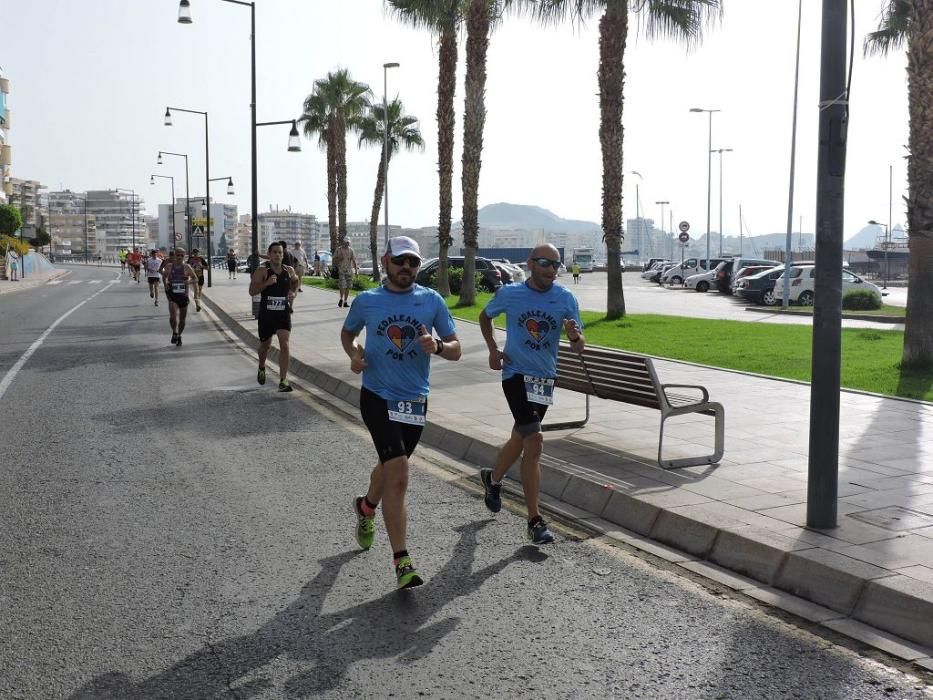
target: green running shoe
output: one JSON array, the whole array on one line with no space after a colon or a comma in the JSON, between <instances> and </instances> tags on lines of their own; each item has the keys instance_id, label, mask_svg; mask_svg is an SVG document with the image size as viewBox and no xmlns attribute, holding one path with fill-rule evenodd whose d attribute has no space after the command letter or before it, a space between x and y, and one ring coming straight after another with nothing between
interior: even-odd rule
<instances>
[{"instance_id":1,"label":"green running shoe","mask_svg":"<svg viewBox=\"0 0 933 700\"><path fill-rule=\"evenodd\" d=\"M362 550L369 550L372 546L374 541L375 529L375 516L365 516L361 508L364 497L362 495L354 498L352 503L353 511L357 518L357 524L355 534L357 543Z\"/></svg>"},{"instance_id":2,"label":"green running shoe","mask_svg":"<svg viewBox=\"0 0 933 700\"><path fill-rule=\"evenodd\" d=\"M257 380L260 385L264 385L266 381L266 369L263 367L259 367L257 375Z\"/></svg>"},{"instance_id":3,"label":"green running shoe","mask_svg":"<svg viewBox=\"0 0 933 700\"><path fill-rule=\"evenodd\" d=\"M287 379L282 379L279 384L278 388L279 392L290 392L294 390L290 385Z\"/></svg>"},{"instance_id":4,"label":"green running shoe","mask_svg":"<svg viewBox=\"0 0 933 700\"><path fill-rule=\"evenodd\" d=\"M397 589L406 589L419 586L424 583L423 579L414 567L410 557L406 555L399 560L396 566L397 585Z\"/></svg>"}]
</instances>

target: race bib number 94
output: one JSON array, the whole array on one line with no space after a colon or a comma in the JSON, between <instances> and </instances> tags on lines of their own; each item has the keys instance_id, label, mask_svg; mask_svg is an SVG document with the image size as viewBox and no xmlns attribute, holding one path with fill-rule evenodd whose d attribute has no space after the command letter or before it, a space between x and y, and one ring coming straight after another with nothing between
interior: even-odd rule
<instances>
[{"instance_id":1,"label":"race bib number 94","mask_svg":"<svg viewBox=\"0 0 933 700\"><path fill-rule=\"evenodd\" d=\"M426 409L426 403L424 397L411 400L387 400L388 417L391 421L413 425L425 425Z\"/></svg>"},{"instance_id":2,"label":"race bib number 94","mask_svg":"<svg viewBox=\"0 0 933 700\"><path fill-rule=\"evenodd\" d=\"M173 281L171 286L173 294L186 294L187 291L185 282L175 282Z\"/></svg>"},{"instance_id":3,"label":"race bib number 94","mask_svg":"<svg viewBox=\"0 0 933 700\"><path fill-rule=\"evenodd\" d=\"M554 378L542 378L525 375L524 378L527 400L533 403L545 405L553 405L553 394L555 382Z\"/></svg>"}]
</instances>

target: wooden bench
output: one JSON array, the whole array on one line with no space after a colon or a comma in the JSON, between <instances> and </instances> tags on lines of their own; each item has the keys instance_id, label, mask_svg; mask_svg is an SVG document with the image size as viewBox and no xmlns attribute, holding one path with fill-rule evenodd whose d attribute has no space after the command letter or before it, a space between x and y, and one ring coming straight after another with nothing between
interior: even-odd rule
<instances>
[{"instance_id":1,"label":"wooden bench","mask_svg":"<svg viewBox=\"0 0 933 700\"><path fill-rule=\"evenodd\" d=\"M558 354L556 387L586 394L586 412L583 420L551 424L542 426L544 431L577 428L586 424L590 416L590 396L617 401L659 410L661 415L658 455L658 463L662 468L669 469L718 463L724 453L724 410L721 404L709 401L708 389L697 385L661 384L650 358L609 349L586 347L581 355L572 351L567 342L561 342ZM665 460L662 455L664 423L669 417L697 413L715 417L715 450L712 455ZM672 392L671 390L693 389L699 392L698 396Z\"/></svg>"}]
</instances>

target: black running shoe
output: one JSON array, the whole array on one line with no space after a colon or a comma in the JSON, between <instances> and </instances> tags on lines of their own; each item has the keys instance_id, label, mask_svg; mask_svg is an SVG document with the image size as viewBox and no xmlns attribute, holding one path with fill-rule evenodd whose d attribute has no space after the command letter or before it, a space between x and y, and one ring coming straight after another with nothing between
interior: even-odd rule
<instances>
[{"instance_id":1,"label":"black running shoe","mask_svg":"<svg viewBox=\"0 0 933 700\"><path fill-rule=\"evenodd\" d=\"M501 484L492 485L492 476L493 470L489 468L481 468L480 473L481 481L484 487L485 494L484 501L487 508L492 512L499 512L501 508Z\"/></svg>"},{"instance_id":2,"label":"black running shoe","mask_svg":"<svg viewBox=\"0 0 933 700\"><path fill-rule=\"evenodd\" d=\"M533 544L538 545L554 543L555 538L543 520L539 518L534 522L528 524L527 532L529 538Z\"/></svg>"},{"instance_id":3,"label":"black running shoe","mask_svg":"<svg viewBox=\"0 0 933 700\"><path fill-rule=\"evenodd\" d=\"M177 333L173 333L171 339L171 344L175 345L178 341L178 335Z\"/></svg>"},{"instance_id":4,"label":"black running shoe","mask_svg":"<svg viewBox=\"0 0 933 700\"><path fill-rule=\"evenodd\" d=\"M181 334L178 334L176 342L176 346L179 347L183 346L182 345L182 338Z\"/></svg>"}]
</instances>

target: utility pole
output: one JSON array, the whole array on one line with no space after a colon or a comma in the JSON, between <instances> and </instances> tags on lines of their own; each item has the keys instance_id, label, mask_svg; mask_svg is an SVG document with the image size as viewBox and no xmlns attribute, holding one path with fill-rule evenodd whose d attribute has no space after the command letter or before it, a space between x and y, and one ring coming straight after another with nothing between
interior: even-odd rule
<instances>
[{"instance_id":1,"label":"utility pole","mask_svg":"<svg viewBox=\"0 0 933 700\"><path fill-rule=\"evenodd\" d=\"M844 192L847 140L848 99L847 88L847 0L823 0L822 25L816 222L815 269L808 477L807 526L821 529L837 527L838 463L839 434Z\"/></svg>"}]
</instances>

